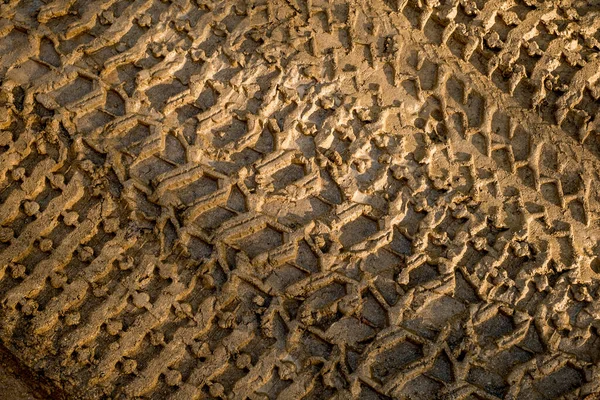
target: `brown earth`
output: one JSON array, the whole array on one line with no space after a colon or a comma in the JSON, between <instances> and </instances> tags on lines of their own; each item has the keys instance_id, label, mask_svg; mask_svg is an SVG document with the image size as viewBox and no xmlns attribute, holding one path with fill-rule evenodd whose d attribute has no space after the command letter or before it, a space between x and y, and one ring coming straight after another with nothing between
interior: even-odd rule
<instances>
[{"instance_id":1,"label":"brown earth","mask_svg":"<svg viewBox=\"0 0 600 400\"><path fill-rule=\"evenodd\" d=\"M30 387L23 381L22 377L19 377L19 373L11 368L10 364L3 360L4 361L0 361L0 387L2 391L2 398L9 400L32 400L36 399Z\"/></svg>"},{"instance_id":2,"label":"brown earth","mask_svg":"<svg viewBox=\"0 0 600 400\"><path fill-rule=\"evenodd\" d=\"M4 346L0 345L0 398L4 400L64 400L66 395L56 388L56 385L44 377L32 372L30 368L21 364L16 356L10 353Z\"/></svg>"},{"instance_id":3,"label":"brown earth","mask_svg":"<svg viewBox=\"0 0 600 400\"><path fill-rule=\"evenodd\" d=\"M0 3L0 340L5 346L0 377L8 395L85 399L433 399L592 399L600 392L600 3L591 1L477 0L233 0L5 0Z\"/></svg>"}]
</instances>

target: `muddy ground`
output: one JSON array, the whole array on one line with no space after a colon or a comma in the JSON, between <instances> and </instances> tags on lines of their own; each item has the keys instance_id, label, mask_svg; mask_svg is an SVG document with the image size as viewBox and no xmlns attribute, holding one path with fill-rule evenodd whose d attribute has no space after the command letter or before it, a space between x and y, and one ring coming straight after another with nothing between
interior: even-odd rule
<instances>
[{"instance_id":1,"label":"muddy ground","mask_svg":"<svg viewBox=\"0 0 600 400\"><path fill-rule=\"evenodd\" d=\"M433 399L593 399L600 391L600 16L600 4L591 1L477 0L233 0L6 0L0 4L0 340L7 348L0 377L11 396L62 396L75 399Z\"/></svg>"}]
</instances>

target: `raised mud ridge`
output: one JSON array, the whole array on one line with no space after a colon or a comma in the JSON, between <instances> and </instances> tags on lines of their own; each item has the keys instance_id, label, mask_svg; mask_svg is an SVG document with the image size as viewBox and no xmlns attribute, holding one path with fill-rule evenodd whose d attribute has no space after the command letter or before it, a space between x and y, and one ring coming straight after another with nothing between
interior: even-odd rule
<instances>
[{"instance_id":1,"label":"raised mud ridge","mask_svg":"<svg viewBox=\"0 0 600 400\"><path fill-rule=\"evenodd\" d=\"M600 390L600 57L600 5L595 1L461 0L265 0L261 1L111 0L3 0L0 9L0 340L20 362L73 399L451 399L595 399Z\"/></svg>"}]
</instances>

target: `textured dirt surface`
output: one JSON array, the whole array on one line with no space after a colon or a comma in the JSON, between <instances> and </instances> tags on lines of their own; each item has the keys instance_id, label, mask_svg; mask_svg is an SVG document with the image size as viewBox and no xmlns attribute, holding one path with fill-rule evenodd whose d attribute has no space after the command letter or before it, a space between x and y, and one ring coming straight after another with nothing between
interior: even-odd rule
<instances>
[{"instance_id":1,"label":"textured dirt surface","mask_svg":"<svg viewBox=\"0 0 600 400\"><path fill-rule=\"evenodd\" d=\"M4 399L11 400L34 400L35 398L27 384L23 381L21 377L6 364L2 362L0 365L0 388L2 388L2 395Z\"/></svg>"},{"instance_id":2,"label":"textured dirt surface","mask_svg":"<svg viewBox=\"0 0 600 400\"><path fill-rule=\"evenodd\" d=\"M30 391L28 386L21 381L19 377L12 373L12 371L8 370L2 365L0 365L0 387L2 387L2 394L4 399L11 400L30 400L35 399Z\"/></svg>"},{"instance_id":3,"label":"textured dirt surface","mask_svg":"<svg viewBox=\"0 0 600 400\"><path fill-rule=\"evenodd\" d=\"M594 399L600 391L600 219L600 5L597 1L467 0L278 0L272 1L134 0L3 0L0 9L0 339L20 366L54 384L53 394L79 399L350 399Z\"/></svg>"},{"instance_id":4,"label":"textured dirt surface","mask_svg":"<svg viewBox=\"0 0 600 400\"><path fill-rule=\"evenodd\" d=\"M31 369L19 362L18 358L7 350L4 346L0 345L0 398L4 400L46 400L50 399L59 400L65 399L65 394L61 392L55 383L51 382L43 376L35 373Z\"/></svg>"}]
</instances>

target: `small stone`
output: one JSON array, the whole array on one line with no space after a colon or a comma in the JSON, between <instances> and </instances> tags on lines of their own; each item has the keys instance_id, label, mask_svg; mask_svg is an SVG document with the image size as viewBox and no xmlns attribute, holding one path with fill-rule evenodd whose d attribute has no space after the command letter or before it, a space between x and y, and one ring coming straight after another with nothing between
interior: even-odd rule
<instances>
[{"instance_id":1,"label":"small stone","mask_svg":"<svg viewBox=\"0 0 600 400\"><path fill-rule=\"evenodd\" d=\"M63 214L63 220L66 226L75 226L78 222L79 215L75 212L67 212Z\"/></svg>"},{"instance_id":2,"label":"small stone","mask_svg":"<svg viewBox=\"0 0 600 400\"><path fill-rule=\"evenodd\" d=\"M53 246L53 243L51 239L45 238L40 241L39 246L40 250L44 252L48 252L52 250Z\"/></svg>"},{"instance_id":3,"label":"small stone","mask_svg":"<svg viewBox=\"0 0 600 400\"><path fill-rule=\"evenodd\" d=\"M327 157L324 156L319 154L316 158L317 165L321 168L325 168L327 165L328 160Z\"/></svg>"},{"instance_id":4,"label":"small stone","mask_svg":"<svg viewBox=\"0 0 600 400\"><path fill-rule=\"evenodd\" d=\"M147 293L141 292L137 292L132 295L133 304L137 307L140 308L146 307L149 303L150 297Z\"/></svg>"},{"instance_id":5,"label":"small stone","mask_svg":"<svg viewBox=\"0 0 600 400\"><path fill-rule=\"evenodd\" d=\"M514 252L517 257L525 257L529 255L530 255L530 249L528 245L524 243L518 242L514 242L513 245Z\"/></svg>"},{"instance_id":6,"label":"small stone","mask_svg":"<svg viewBox=\"0 0 600 400\"><path fill-rule=\"evenodd\" d=\"M224 329L225 329L233 327L235 323L235 317L233 313L229 312L224 312L219 316L218 320L218 326Z\"/></svg>"},{"instance_id":7,"label":"small stone","mask_svg":"<svg viewBox=\"0 0 600 400\"><path fill-rule=\"evenodd\" d=\"M79 364L85 364L89 362L91 355L91 350L88 348L83 348L79 350L78 349L76 357Z\"/></svg>"},{"instance_id":8,"label":"small stone","mask_svg":"<svg viewBox=\"0 0 600 400\"><path fill-rule=\"evenodd\" d=\"M131 374L134 373L137 368L137 363L136 361L131 359L127 359L122 362L122 369L123 373L127 374Z\"/></svg>"},{"instance_id":9,"label":"small stone","mask_svg":"<svg viewBox=\"0 0 600 400\"><path fill-rule=\"evenodd\" d=\"M69 312L65 317L65 323L69 326L71 326L79 324L80 320L80 314L77 312Z\"/></svg>"},{"instance_id":10,"label":"small stone","mask_svg":"<svg viewBox=\"0 0 600 400\"><path fill-rule=\"evenodd\" d=\"M16 181L20 181L24 179L26 174L26 172L24 168L20 167L12 171L11 175L12 179Z\"/></svg>"},{"instance_id":11,"label":"small stone","mask_svg":"<svg viewBox=\"0 0 600 400\"><path fill-rule=\"evenodd\" d=\"M153 346L158 346L164 344L164 334L161 332L157 332L153 331L150 335L150 341Z\"/></svg>"},{"instance_id":12,"label":"small stone","mask_svg":"<svg viewBox=\"0 0 600 400\"><path fill-rule=\"evenodd\" d=\"M112 320L106 323L106 330L109 335L114 336L118 334L122 331L123 326L121 322L119 321Z\"/></svg>"},{"instance_id":13,"label":"small stone","mask_svg":"<svg viewBox=\"0 0 600 400\"><path fill-rule=\"evenodd\" d=\"M253 300L254 303L259 306L263 306L265 304L265 300L262 296L258 295L254 297Z\"/></svg>"},{"instance_id":14,"label":"small stone","mask_svg":"<svg viewBox=\"0 0 600 400\"><path fill-rule=\"evenodd\" d=\"M182 377L180 372L178 371L169 369L164 373L165 379L166 384L169 386L176 386L180 384L182 380Z\"/></svg>"},{"instance_id":15,"label":"small stone","mask_svg":"<svg viewBox=\"0 0 600 400\"><path fill-rule=\"evenodd\" d=\"M111 24L115 21L115 17L113 12L109 10L102 12L101 16L100 17L100 22L103 24L108 25L106 24Z\"/></svg>"},{"instance_id":16,"label":"small stone","mask_svg":"<svg viewBox=\"0 0 600 400\"><path fill-rule=\"evenodd\" d=\"M161 264L158 269L159 271L159 276L163 279L167 279L171 278L176 274L177 270L175 265L174 264L164 263L166 264Z\"/></svg>"},{"instance_id":17,"label":"small stone","mask_svg":"<svg viewBox=\"0 0 600 400\"><path fill-rule=\"evenodd\" d=\"M342 165L343 164L343 160L341 156L338 152L334 150L335 151L331 151L328 156L331 161L332 162L338 166Z\"/></svg>"},{"instance_id":18,"label":"small stone","mask_svg":"<svg viewBox=\"0 0 600 400\"><path fill-rule=\"evenodd\" d=\"M79 252L78 257L80 261L85 262L90 261L94 256L94 249L89 246L84 246L79 249Z\"/></svg>"},{"instance_id":19,"label":"small stone","mask_svg":"<svg viewBox=\"0 0 600 400\"><path fill-rule=\"evenodd\" d=\"M355 111L359 119L364 122L368 122L371 121L371 117L370 114L369 109L363 108L355 110Z\"/></svg>"},{"instance_id":20,"label":"small stone","mask_svg":"<svg viewBox=\"0 0 600 400\"><path fill-rule=\"evenodd\" d=\"M120 220L117 218L109 218L103 221L104 231L107 233L113 233L119 230Z\"/></svg>"},{"instance_id":21,"label":"small stone","mask_svg":"<svg viewBox=\"0 0 600 400\"><path fill-rule=\"evenodd\" d=\"M223 385L217 382L210 385L209 390L209 394L213 397L222 397L224 394L224 389Z\"/></svg>"},{"instance_id":22,"label":"small stone","mask_svg":"<svg viewBox=\"0 0 600 400\"><path fill-rule=\"evenodd\" d=\"M94 171L94 164L91 160L87 160L87 159L81 162L80 166L83 171L88 172L90 173Z\"/></svg>"},{"instance_id":23,"label":"small stone","mask_svg":"<svg viewBox=\"0 0 600 400\"><path fill-rule=\"evenodd\" d=\"M195 342L191 347L192 354L197 358L205 358L211 355L212 353L209 346L206 342L201 343L197 342Z\"/></svg>"},{"instance_id":24,"label":"small stone","mask_svg":"<svg viewBox=\"0 0 600 400\"><path fill-rule=\"evenodd\" d=\"M290 362L283 362L278 365L278 371L280 379L285 381L286 380L292 380L296 372L296 365Z\"/></svg>"},{"instance_id":25,"label":"small stone","mask_svg":"<svg viewBox=\"0 0 600 400\"><path fill-rule=\"evenodd\" d=\"M390 164L392 160L392 157L388 154L383 154L378 158L378 162L382 164Z\"/></svg>"},{"instance_id":26,"label":"small stone","mask_svg":"<svg viewBox=\"0 0 600 400\"><path fill-rule=\"evenodd\" d=\"M37 152L41 155L45 155L48 153L47 144L44 140L40 140L36 142Z\"/></svg>"},{"instance_id":27,"label":"small stone","mask_svg":"<svg viewBox=\"0 0 600 400\"><path fill-rule=\"evenodd\" d=\"M176 20L175 23L175 29L179 32L185 31L187 28L189 31L190 26L190 22L186 20Z\"/></svg>"},{"instance_id":28,"label":"small stone","mask_svg":"<svg viewBox=\"0 0 600 400\"><path fill-rule=\"evenodd\" d=\"M563 312L558 312L554 318L553 319L555 325L558 330L566 331L570 331L572 327L571 328L570 322L570 318L567 312L561 311Z\"/></svg>"},{"instance_id":29,"label":"small stone","mask_svg":"<svg viewBox=\"0 0 600 400\"><path fill-rule=\"evenodd\" d=\"M38 305L34 300L30 299L26 300L22 306L22 312L26 315L31 315L35 313L37 311Z\"/></svg>"},{"instance_id":30,"label":"small stone","mask_svg":"<svg viewBox=\"0 0 600 400\"><path fill-rule=\"evenodd\" d=\"M151 46L151 50L153 55L158 58L165 56L169 51L165 43L153 43Z\"/></svg>"},{"instance_id":31,"label":"small stone","mask_svg":"<svg viewBox=\"0 0 600 400\"><path fill-rule=\"evenodd\" d=\"M57 273L52 273L50 277L50 282L52 287L56 289L63 287L67 282L67 276L63 274Z\"/></svg>"},{"instance_id":32,"label":"small stone","mask_svg":"<svg viewBox=\"0 0 600 400\"><path fill-rule=\"evenodd\" d=\"M118 263L121 270L127 270L133 267L133 258L130 256L120 259Z\"/></svg>"},{"instance_id":33,"label":"small stone","mask_svg":"<svg viewBox=\"0 0 600 400\"><path fill-rule=\"evenodd\" d=\"M65 178L64 175L60 174L54 174L50 179L50 180L53 186L57 188L61 188L64 186L64 182Z\"/></svg>"},{"instance_id":34,"label":"small stone","mask_svg":"<svg viewBox=\"0 0 600 400\"><path fill-rule=\"evenodd\" d=\"M192 307L190 304L186 303L180 303L178 312L178 316L181 318L184 318L188 316L192 315Z\"/></svg>"},{"instance_id":35,"label":"small stone","mask_svg":"<svg viewBox=\"0 0 600 400\"><path fill-rule=\"evenodd\" d=\"M103 286L98 286L94 287L92 292L95 297L103 297L107 295L108 291L108 287L105 285Z\"/></svg>"},{"instance_id":36,"label":"small stone","mask_svg":"<svg viewBox=\"0 0 600 400\"><path fill-rule=\"evenodd\" d=\"M588 289L584 286L579 286L579 287L572 288L575 299L579 302L591 302L594 300L593 299L589 293Z\"/></svg>"},{"instance_id":37,"label":"small stone","mask_svg":"<svg viewBox=\"0 0 600 400\"><path fill-rule=\"evenodd\" d=\"M495 285L502 285L507 280L508 276L506 272L507 271L500 271L494 276L492 276L492 283Z\"/></svg>"},{"instance_id":38,"label":"small stone","mask_svg":"<svg viewBox=\"0 0 600 400\"><path fill-rule=\"evenodd\" d=\"M479 236L472 239L475 249L479 251L483 250L487 244L487 242L486 238L482 237Z\"/></svg>"},{"instance_id":39,"label":"small stone","mask_svg":"<svg viewBox=\"0 0 600 400\"><path fill-rule=\"evenodd\" d=\"M320 103L321 101L321 106L326 110L334 108L335 104L335 100L332 98L321 98Z\"/></svg>"},{"instance_id":40,"label":"small stone","mask_svg":"<svg viewBox=\"0 0 600 400\"><path fill-rule=\"evenodd\" d=\"M246 353L243 353L238 356L235 364L237 368L242 369L246 369L252 366L252 360L250 355Z\"/></svg>"},{"instance_id":41,"label":"small stone","mask_svg":"<svg viewBox=\"0 0 600 400\"><path fill-rule=\"evenodd\" d=\"M366 172L367 168L367 165L365 161L360 159L356 159L358 160L354 160L354 164L356 168L357 172L362 173Z\"/></svg>"},{"instance_id":42,"label":"small stone","mask_svg":"<svg viewBox=\"0 0 600 400\"><path fill-rule=\"evenodd\" d=\"M321 75L320 70L321 72L320 67L313 65L304 68L303 72L306 77L318 79Z\"/></svg>"},{"instance_id":43,"label":"small stone","mask_svg":"<svg viewBox=\"0 0 600 400\"><path fill-rule=\"evenodd\" d=\"M24 203L24 211L28 216L32 216L36 214L39 211L40 207L38 203L33 201L28 201Z\"/></svg>"},{"instance_id":44,"label":"small stone","mask_svg":"<svg viewBox=\"0 0 600 400\"><path fill-rule=\"evenodd\" d=\"M326 246L326 242L324 237L320 235L319 235L315 237L314 238L314 243L317 248L322 249Z\"/></svg>"},{"instance_id":45,"label":"small stone","mask_svg":"<svg viewBox=\"0 0 600 400\"><path fill-rule=\"evenodd\" d=\"M317 128L315 124L309 124L302 122L300 122L298 126L300 130L304 135L309 136L315 136L317 132Z\"/></svg>"},{"instance_id":46,"label":"small stone","mask_svg":"<svg viewBox=\"0 0 600 400\"><path fill-rule=\"evenodd\" d=\"M26 268L25 266L21 264L14 263L10 265L11 275L13 279L24 278L26 274Z\"/></svg>"},{"instance_id":47,"label":"small stone","mask_svg":"<svg viewBox=\"0 0 600 400\"><path fill-rule=\"evenodd\" d=\"M143 27L147 27L151 25L152 23L152 19L150 15L148 14L144 14L143 16L139 17L138 17L137 21L139 26Z\"/></svg>"},{"instance_id":48,"label":"small stone","mask_svg":"<svg viewBox=\"0 0 600 400\"><path fill-rule=\"evenodd\" d=\"M201 49L195 49L191 51L190 55L193 61L197 62L201 60L203 60L203 61L207 58L205 52Z\"/></svg>"},{"instance_id":49,"label":"small stone","mask_svg":"<svg viewBox=\"0 0 600 400\"><path fill-rule=\"evenodd\" d=\"M204 274L202 277L202 283L205 289L211 289L215 287L215 283L214 279L211 275L207 274Z\"/></svg>"}]
</instances>

